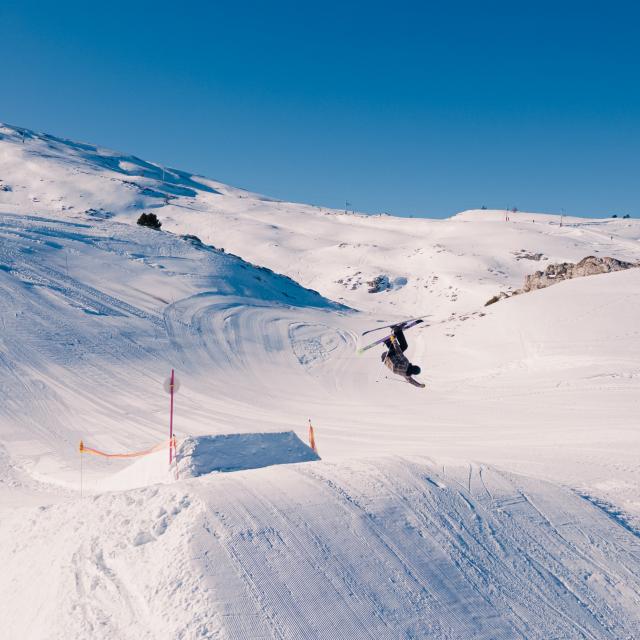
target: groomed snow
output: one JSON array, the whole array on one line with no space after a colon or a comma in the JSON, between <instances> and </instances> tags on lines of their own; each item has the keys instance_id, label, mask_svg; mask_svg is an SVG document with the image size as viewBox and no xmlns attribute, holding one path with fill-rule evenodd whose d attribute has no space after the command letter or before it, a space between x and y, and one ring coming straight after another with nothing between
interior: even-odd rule
<instances>
[{"instance_id":1,"label":"groomed snow","mask_svg":"<svg viewBox=\"0 0 640 640\"><path fill-rule=\"evenodd\" d=\"M369 217L280 202L124 155L29 132L0 125L0 564L0 596L3 630L9 638L632 638L640 636L640 530L638 401L640 381L640 269L569 281L484 308L484 301L551 262L604 254L635 262L640 258L640 224L633 220L602 221L533 214L475 211L440 220ZM408 332L410 359L423 367L424 391L391 378L380 362L380 348L356 356L360 332L392 319L426 313L425 324ZM84 456L81 498L78 441L110 453L146 449L168 437L168 398L162 386L172 367L177 370L176 432L184 447L201 448L200 468L183 448L176 481L164 451L135 463ZM156 211L169 234L133 225L141 211ZM321 461L309 461L306 440L308 420L313 420ZM392 288L368 294L366 281L386 274ZM240 258L176 235L191 234ZM290 450L269 448L288 431ZM522 256L542 252L540 262Z\"/></svg>"},{"instance_id":2,"label":"groomed snow","mask_svg":"<svg viewBox=\"0 0 640 640\"><path fill-rule=\"evenodd\" d=\"M569 490L481 465L470 467L443 466L426 460L386 458L337 464L321 462L226 474L73 501L9 519L3 523L1 551L5 577L0 584L1 601L9 606L2 622L8 638L386 638L413 637L547 640L551 638L634 638L640 631L637 540L602 511Z\"/></svg>"}]
</instances>

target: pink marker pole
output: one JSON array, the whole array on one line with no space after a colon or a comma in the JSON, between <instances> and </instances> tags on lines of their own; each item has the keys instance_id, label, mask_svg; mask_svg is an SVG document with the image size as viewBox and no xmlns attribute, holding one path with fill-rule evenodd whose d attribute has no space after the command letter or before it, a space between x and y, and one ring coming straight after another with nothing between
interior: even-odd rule
<instances>
[{"instance_id":1,"label":"pink marker pole","mask_svg":"<svg viewBox=\"0 0 640 640\"><path fill-rule=\"evenodd\" d=\"M174 400L174 384L175 380L174 375L174 371L172 368L171 372L170 387L170 426L169 449L169 462L171 466L173 456L173 422Z\"/></svg>"}]
</instances>

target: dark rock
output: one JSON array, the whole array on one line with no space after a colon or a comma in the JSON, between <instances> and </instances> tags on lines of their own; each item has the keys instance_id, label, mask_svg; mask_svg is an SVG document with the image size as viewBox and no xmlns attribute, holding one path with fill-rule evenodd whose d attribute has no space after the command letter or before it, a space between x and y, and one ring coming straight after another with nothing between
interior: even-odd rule
<instances>
[{"instance_id":1,"label":"dark rock","mask_svg":"<svg viewBox=\"0 0 640 640\"><path fill-rule=\"evenodd\" d=\"M368 290L369 293L376 293L380 292L385 291L391 288L388 276L384 275L380 275L367 282Z\"/></svg>"},{"instance_id":2,"label":"dark rock","mask_svg":"<svg viewBox=\"0 0 640 640\"><path fill-rule=\"evenodd\" d=\"M181 236L183 240L185 240L196 246L200 246L199 247L203 246L203 242L200 239L200 238L194 235L188 234L186 234Z\"/></svg>"},{"instance_id":3,"label":"dark rock","mask_svg":"<svg viewBox=\"0 0 640 640\"><path fill-rule=\"evenodd\" d=\"M485 307L495 303L502 299L510 297L510 294L509 294L505 292L500 292L498 295L494 296L484 304Z\"/></svg>"},{"instance_id":4,"label":"dark rock","mask_svg":"<svg viewBox=\"0 0 640 640\"><path fill-rule=\"evenodd\" d=\"M624 270L631 268L640 267L640 263L632 263L609 257L586 256L576 264L568 262L549 264L544 271L538 271L525 277L525 281L523 287L510 293L501 292L485 303L487 307L502 299L539 289L542 289L562 281L575 278Z\"/></svg>"},{"instance_id":5,"label":"dark rock","mask_svg":"<svg viewBox=\"0 0 640 640\"><path fill-rule=\"evenodd\" d=\"M544 271L536 271L533 275L526 276L524 284L522 288L522 292L526 292L547 287L563 280L629 269L638 265L608 257L603 257L587 256L576 264L567 262L552 264L548 265Z\"/></svg>"}]
</instances>

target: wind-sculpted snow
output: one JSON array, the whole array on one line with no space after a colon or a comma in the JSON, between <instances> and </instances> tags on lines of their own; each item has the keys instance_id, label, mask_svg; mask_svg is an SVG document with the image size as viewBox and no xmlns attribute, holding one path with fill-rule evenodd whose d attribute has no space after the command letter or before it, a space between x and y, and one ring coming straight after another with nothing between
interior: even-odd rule
<instances>
[{"instance_id":1,"label":"wind-sculpted snow","mask_svg":"<svg viewBox=\"0 0 640 640\"><path fill-rule=\"evenodd\" d=\"M339 464L315 463L211 476L173 486L158 486L126 493L107 494L40 510L35 528L23 517L13 517L0 531L0 560L14 581L0 583L0 599L6 608L2 626L9 637L61 639L142 638L415 638L547 640L551 638L606 639L634 638L640 634L640 578L639 539L582 497L566 489L476 464L471 467L441 466L417 458ZM42 566L47 566L48 580L38 579Z\"/></svg>"},{"instance_id":2,"label":"wind-sculpted snow","mask_svg":"<svg viewBox=\"0 0 640 640\"><path fill-rule=\"evenodd\" d=\"M107 170L127 176L163 181L163 192L156 192L148 187L146 195L154 195L159 197L174 196L194 197L198 191L217 193L215 189L206 184L206 180L198 180L186 172L163 167L143 160L131 155L118 154L112 151L89 144L76 142L46 134L40 134L24 129L16 129L0 125L0 141L6 140L29 145L29 152L37 157L69 164L80 170L86 166L94 170ZM135 181L128 184L136 185Z\"/></svg>"}]
</instances>

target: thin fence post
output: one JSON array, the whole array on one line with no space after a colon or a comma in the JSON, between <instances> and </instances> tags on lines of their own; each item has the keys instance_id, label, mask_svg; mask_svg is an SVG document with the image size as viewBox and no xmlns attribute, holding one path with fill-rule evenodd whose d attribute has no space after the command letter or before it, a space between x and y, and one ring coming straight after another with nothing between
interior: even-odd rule
<instances>
[{"instance_id":1,"label":"thin fence post","mask_svg":"<svg viewBox=\"0 0 640 640\"><path fill-rule=\"evenodd\" d=\"M172 465L173 455L173 421L174 399L174 384L175 380L174 373L174 369L171 370L170 389L170 423L169 446L169 464Z\"/></svg>"},{"instance_id":2,"label":"thin fence post","mask_svg":"<svg viewBox=\"0 0 640 640\"><path fill-rule=\"evenodd\" d=\"M79 444L80 466L80 487L81 499L83 496L83 446L83 442L81 439Z\"/></svg>"}]
</instances>

